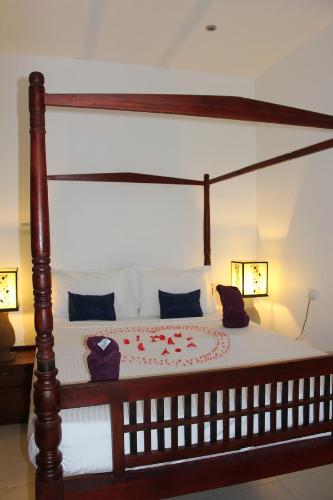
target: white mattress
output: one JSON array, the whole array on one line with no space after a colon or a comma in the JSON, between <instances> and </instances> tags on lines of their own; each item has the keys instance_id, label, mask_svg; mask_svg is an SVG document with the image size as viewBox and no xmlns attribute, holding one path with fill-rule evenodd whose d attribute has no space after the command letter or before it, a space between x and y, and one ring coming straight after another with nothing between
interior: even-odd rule
<instances>
[{"instance_id":1,"label":"white mattress","mask_svg":"<svg viewBox=\"0 0 333 500\"><path fill-rule=\"evenodd\" d=\"M56 364L59 371L58 377L61 383L69 383L82 382L90 380L86 359L88 352L84 342L87 336L98 334L112 337L118 342L122 356L120 371L120 378L127 378L214 369L236 366L249 365L323 355L323 352L315 350L304 342L296 342L283 336L264 329L253 323L243 329L227 329L223 327L218 312L201 318L192 318L181 320L139 319L130 321L104 322L57 322L54 328ZM71 475L112 471L110 405L61 410L62 424L62 441L60 447L63 457L64 475ZM34 464L37 451L33 431L33 411L29 419L29 457ZM170 415L170 400L165 398L165 419ZM143 433L138 433L138 451L143 451ZM142 403L137 403L138 422L142 421ZM152 431L152 448L157 450L157 435ZM210 427L207 423L205 431L205 440L210 441ZM179 428L179 445L184 444L183 429ZM152 420L156 419L156 403L152 402ZM192 426L192 443L196 443L196 426ZM235 435L234 422L230 420L230 436ZM153 335L164 335L165 339L153 342ZM165 431L166 447L170 444L170 432ZM193 416L196 410L196 396L192 395ZM179 417L183 416L182 398L179 400ZM129 451L129 436L125 436L125 450ZM242 434L246 432L246 419L242 419ZM167 340L170 336L175 340L175 344L168 345ZM206 395L206 413L209 413L209 399ZM222 434L222 423L218 422L218 435ZM218 412L222 409L222 402L218 398ZM145 351L138 350L138 345L141 341ZM125 419L128 424L127 408L125 405ZM243 394L243 403L246 408L246 394ZM231 393L231 410L235 404ZM254 419L255 433L258 422ZM169 353L161 355L166 348ZM176 347L182 351L175 352Z\"/></svg>"}]
</instances>

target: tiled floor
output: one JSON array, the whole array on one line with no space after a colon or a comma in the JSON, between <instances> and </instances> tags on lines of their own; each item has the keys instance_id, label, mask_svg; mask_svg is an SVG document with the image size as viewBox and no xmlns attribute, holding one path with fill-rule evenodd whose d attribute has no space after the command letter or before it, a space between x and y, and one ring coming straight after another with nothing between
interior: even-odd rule
<instances>
[{"instance_id":1,"label":"tiled floor","mask_svg":"<svg viewBox=\"0 0 333 500\"><path fill-rule=\"evenodd\" d=\"M326 466L276 477L217 490L178 497L178 500L278 500L333 500L333 465ZM26 426L13 425L9 426L0 426L0 500L34 500L34 471L27 459L27 451Z\"/></svg>"}]
</instances>

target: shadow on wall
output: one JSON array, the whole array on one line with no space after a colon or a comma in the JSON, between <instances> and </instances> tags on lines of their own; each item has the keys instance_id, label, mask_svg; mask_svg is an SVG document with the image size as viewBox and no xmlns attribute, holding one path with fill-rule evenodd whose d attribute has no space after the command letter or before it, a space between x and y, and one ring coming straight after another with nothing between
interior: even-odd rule
<instances>
[{"instance_id":1,"label":"shadow on wall","mask_svg":"<svg viewBox=\"0 0 333 500\"><path fill-rule=\"evenodd\" d=\"M27 79L22 78L18 80L17 89L18 140L18 197L19 235L19 252L20 254L19 277L20 310L23 323L24 339L24 343L29 344L34 343L34 332L32 319L33 307L33 298L31 272L30 226L30 170L29 159L30 155L29 136L29 119L28 96L28 84Z\"/></svg>"}]
</instances>

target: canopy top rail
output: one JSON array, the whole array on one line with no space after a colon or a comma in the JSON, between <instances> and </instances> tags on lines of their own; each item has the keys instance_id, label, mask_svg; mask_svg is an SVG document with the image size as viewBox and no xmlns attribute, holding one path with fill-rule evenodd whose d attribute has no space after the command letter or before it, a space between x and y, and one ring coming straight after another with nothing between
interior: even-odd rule
<instances>
[{"instance_id":1,"label":"canopy top rail","mask_svg":"<svg viewBox=\"0 0 333 500\"><path fill-rule=\"evenodd\" d=\"M97 94L76 93L56 94L43 92L42 97L44 106L80 108L179 115L236 120L258 123L267 123L328 129L333 129L333 115L325 114L293 107L248 98L231 96L177 94L133 94L129 93ZM100 173L48 175L47 180L56 180L106 182L125 182L163 184L199 185L213 184L264 168L322 151L333 147L333 138L319 143L250 165L205 181L193 179L186 179L164 176L126 172L120 173ZM44 86L44 75L39 72L32 72L29 78L31 85Z\"/></svg>"},{"instance_id":2,"label":"canopy top rail","mask_svg":"<svg viewBox=\"0 0 333 500\"><path fill-rule=\"evenodd\" d=\"M333 116L302 109L243 97L206 95L172 94L51 94L45 93L45 106L98 109L122 111L167 114L236 120L261 123L268 123L329 129L333 129Z\"/></svg>"},{"instance_id":3,"label":"canopy top rail","mask_svg":"<svg viewBox=\"0 0 333 500\"><path fill-rule=\"evenodd\" d=\"M146 174L126 172L98 173L58 174L47 175L47 180L70 181L110 182L122 182L160 184L189 185L197 185L202 186L209 185L225 181L236 177L272 166L320 152L329 149L333 148L333 138L302 148L259 162L250 165L224 174L210 179L207 173L204 180L186 179L181 178Z\"/></svg>"}]
</instances>

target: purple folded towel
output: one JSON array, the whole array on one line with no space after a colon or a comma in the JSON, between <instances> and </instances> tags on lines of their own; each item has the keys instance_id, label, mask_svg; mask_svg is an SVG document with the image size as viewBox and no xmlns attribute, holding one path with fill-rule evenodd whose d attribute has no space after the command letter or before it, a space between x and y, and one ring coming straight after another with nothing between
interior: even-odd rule
<instances>
[{"instance_id":1,"label":"purple folded towel","mask_svg":"<svg viewBox=\"0 0 333 500\"><path fill-rule=\"evenodd\" d=\"M119 380L119 370L121 354L119 351L119 347L116 341L110 338L101 336L92 336L87 339L87 345L91 352L87 358L88 367L91 375L91 381L115 380Z\"/></svg>"},{"instance_id":2,"label":"purple folded towel","mask_svg":"<svg viewBox=\"0 0 333 500\"><path fill-rule=\"evenodd\" d=\"M223 325L228 328L240 328L248 326L249 322L249 318L248 314L244 311L244 302L241 293L237 287L229 286L218 285L216 288L220 296L221 301L223 308Z\"/></svg>"}]
</instances>

